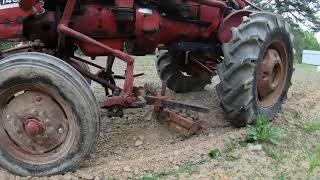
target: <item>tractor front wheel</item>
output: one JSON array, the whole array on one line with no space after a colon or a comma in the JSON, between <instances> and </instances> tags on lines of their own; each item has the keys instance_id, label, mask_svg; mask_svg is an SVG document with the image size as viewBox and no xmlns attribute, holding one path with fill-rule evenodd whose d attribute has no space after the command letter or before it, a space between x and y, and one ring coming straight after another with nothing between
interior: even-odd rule
<instances>
[{"instance_id":1,"label":"tractor front wheel","mask_svg":"<svg viewBox=\"0 0 320 180\"><path fill-rule=\"evenodd\" d=\"M88 155L96 144L99 133L100 120L99 107L86 79L72 67L63 61L59 59L49 55L38 53L19 53L0 60L0 138L0 165L9 171L15 174L25 176L48 176L67 172L76 169L80 164Z\"/></svg>"},{"instance_id":2,"label":"tractor front wheel","mask_svg":"<svg viewBox=\"0 0 320 180\"><path fill-rule=\"evenodd\" d=\"M234 125L239 127L244 126L249 123L253 123L259 114L271 121L280 109L286 98L291 81L293 69L293 37L290 31L290 27L282 17L274 14L261 12L252 14L248 17L244 17L242 24L238 27L232 29L233 38L228 43L223 43L224 61L217 66L218 74L221 81L217 87L217 91L222 107L226 112L229 119Z\"/></svg>"}]
</instances>

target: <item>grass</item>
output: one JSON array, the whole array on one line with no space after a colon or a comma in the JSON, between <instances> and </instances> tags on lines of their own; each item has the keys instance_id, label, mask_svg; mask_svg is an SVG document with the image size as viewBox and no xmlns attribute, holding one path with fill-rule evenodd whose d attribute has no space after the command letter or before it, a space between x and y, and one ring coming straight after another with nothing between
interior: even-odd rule
<instances>
[{"instance_id":1,"label":"grass","mask_svg":"<svg viewBox=\"0 0 320 180\"><path fill-rule=\"evenodd\" d=\"M276 149L268 147L269 146L264 146L264 149L263 149L267 156L271 158L277 162L279 163L283 162L284 156L283 154L278 152Z\"/></svg>"},{"instance_id":2,"label":"grass","mask_svg":"<svg viewBox=\"0 0 320 180\"><path fill-rule=\"evenodd\" d=\"M302 70L307 73L313 72L317 72L317 67L312 65L304 64L298 64L298 63L294 65L295 67L296 68Z\"/></svg>"},{"instance_id":3,"label":"grass","mask_svg":"<svg viewBox=\"0 0 320 180\"><path fill-rule=\"evenodd\" d=\"M264 142L266 143L277 144L278 139L280 135L280 129L273 127L272 123L269 122L265 116L259 115L258 115L257 119L256 124L252 126L251 125L247 126L249 127L248 136L248 142L258 143L262 143Z\"/></svg>"},{"instance_id":4,"label":"grass","mask_svg":"<svg viewBox=\"0 0 320 180\"><path fill-rule=\"evenodd\" d=\"M309 161L308 177L309 180L311 178L312 174L315 170L316 169L320 167L320 144L318 144L320 143L316 144Z\"/></svg>"},{"instance_id":5,"label":"grass","mask_svg":"<svg viewBox=\"0 0 320 180\"><path fill-rule=\"evenodd\" d=\"M200 164L194 165L190 163L186 163L181 166L178 168L173 170L167 171L162 171L158 173L156 173L149 175L145 175L138 179L145 180L151 180L166 179L169 177L173 176L179 178L179 175L183 174L185 176L189 176L196 173L199 174L200 172L199 165L203 164L203 162L198 163Z\"/></svg>"},{"instance_id":6,"label":"grass","mask_svg":"<svg viewBox=\"0 0 320 180\"><path fill-rule=\"evenodd\" d=\"M229 142L228 140L226 148L223 153L222 155L221 153L221 157L220 160L225 161L235 161L241 158L236 156L232 153L238 148L240 148L240 144L235 140L233 139L229 139Z\"/></svg>"},{"instance_id":7,"label":"grass","mask_svg":"<svg viewBox=\"0 0 320 180\"><path fill-rule=\"evenodd\" d=\"M309 134L311 134L319 130L320 130L320 122L316 120L313 120L313 121L302 123L304 124L300 125L300 128L305 132Z\"/></svg>"}]
</instances>

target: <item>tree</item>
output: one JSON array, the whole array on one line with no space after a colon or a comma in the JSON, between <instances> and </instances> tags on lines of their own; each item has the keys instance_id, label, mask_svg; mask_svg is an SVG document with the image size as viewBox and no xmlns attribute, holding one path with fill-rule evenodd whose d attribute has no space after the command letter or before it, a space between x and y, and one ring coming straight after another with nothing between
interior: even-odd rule
<instances>
[{"instance_id":1,"label":"tree","mask_svg":"<svg viewBox=\"0 0 320 180\"><path fill-rule=\"evenodd\" d=\"M300 64L302 59L302 54L303 50L316 50L320 51L320 45L316 38L315 39L314 33L303 31L305 32L294 32L295 36L295 47L296 53L295 58Z\"/></svg>"},{"instance_id":2,"label":"tree","mask_svg":"<svg viewBox=\"0 0 320 180\"><path fill-rule=\"evenodd\" d=\"M264 9L277 13L285 17L292 26L293 28L297 30L306 29L316 32L320 31L320 0L253 0L251 1Z\"/></svg>"}]
</instances>

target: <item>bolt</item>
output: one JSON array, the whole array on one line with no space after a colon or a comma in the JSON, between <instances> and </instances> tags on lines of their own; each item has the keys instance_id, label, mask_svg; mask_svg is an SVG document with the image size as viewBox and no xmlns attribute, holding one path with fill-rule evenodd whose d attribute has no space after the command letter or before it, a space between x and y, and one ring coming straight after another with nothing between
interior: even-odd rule
<instances>
[{"instance_id":1,"label":"bolt","mask_svg":"<svg viewBox=\"0 0 320 180\"><path fill-rule=\"evenodd\" d=\"M63 129L62 127L58 129L59 134L63 134L64 132L64 127Z\"/></svg>"},{"instance_id":2,"label":"bolt","mask_svg":"<svg viewBox=\"0 0 320 180\"><path fill-rule=\"evenodd\" d=\"M43 98L40 96L36 96L36 102L41 102Z\"/></svg>"},{"instance_id":3,"label":"bolt","mask_svg":"<svg viewBox=\"0 0 320 180\"><path fill-rule=\"evenodd\" d=\"M34 109L32 112L32 113L34 116L38 116L39 115L38 111Z\"/></svg>"},{"instance_id":4,"label":"bolt","mask_svg":"<svg viewBox=\"0 0 320 180\"><path fill-rule=\"evenodd\" d=\"M8 114L7 113L6 117L9 121L10 118L10 115Z\"/></svg>"}]
</instances>

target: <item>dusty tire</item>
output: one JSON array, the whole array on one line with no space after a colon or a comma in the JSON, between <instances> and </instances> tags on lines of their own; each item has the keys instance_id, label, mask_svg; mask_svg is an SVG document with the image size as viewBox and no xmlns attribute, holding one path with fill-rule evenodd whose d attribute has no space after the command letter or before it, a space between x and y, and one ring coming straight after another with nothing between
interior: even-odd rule
<instances>
[{"instance_id":1,"label":"dusty tire","mask_svg":"<svg viewBox=\"0 0 320 180\"><path fill-rule=\"evenodd\" d=\"M263 115L269 120L273 119L280 109L286 98L291 81L293 66L293 37L290 31L290 27L283 18L278 15L262 12L252 14L248 17L244 17L242 24L238 27L232 29L233 38L228 43L223 43L224 61L218 65L217 70L221 81L216 88L222 107L227 114L228 119L237 127L245 126L247 124L253 123L259 114ZM275 53L273 60L266 60L270 53ZM279 67L279 61L282 68L277 71L275 66ZM276 76L279 81L279 84L274 83ZM262 86L260 82L268 82ZM264 102L266 98L269 100L268 103ZM280 56L276 60L276 53ZM268 65L268 71L265 69L267 63ZM262 75L266 72L266 76Z\"/></svg>"},{"instance_id":2,"label":"dusty tire","mask_svg":"<svg viewBox=\"0 0 320 180\"><path fill-rule=\"evenodd\" d=\"M205 87L207 85L211 83L212 76L204 72L197 72L197 76L191 75L187 75L181 72L181 66L179 63L178 57L176 57L172 56L169 52L165 52L158 56L158 57L156 61L156 68L159 76L162 81L167 81L167 87L171 90L177 93L184 93L196 91L202 91Z\"/></svg>"},{"instance_id":3,"label":"dusty tire","mask_svg":"<svg viewBox=\"0 0 320 180\"><path fill-rule=\"evenodd\" d=\"M0 132L1 136L0 147L0 163L2 167L15 174L23 176L48 176L58 174L62 174L69 171L75 170L89 154L96 144L99 135L100 117L99 107L93 93L85 79L72 67L63 61L59 59L49 55L38 53L20 53L4 58L0 63L0 107L0 115L1 119Z\"/></svg>"}]
</instances>

